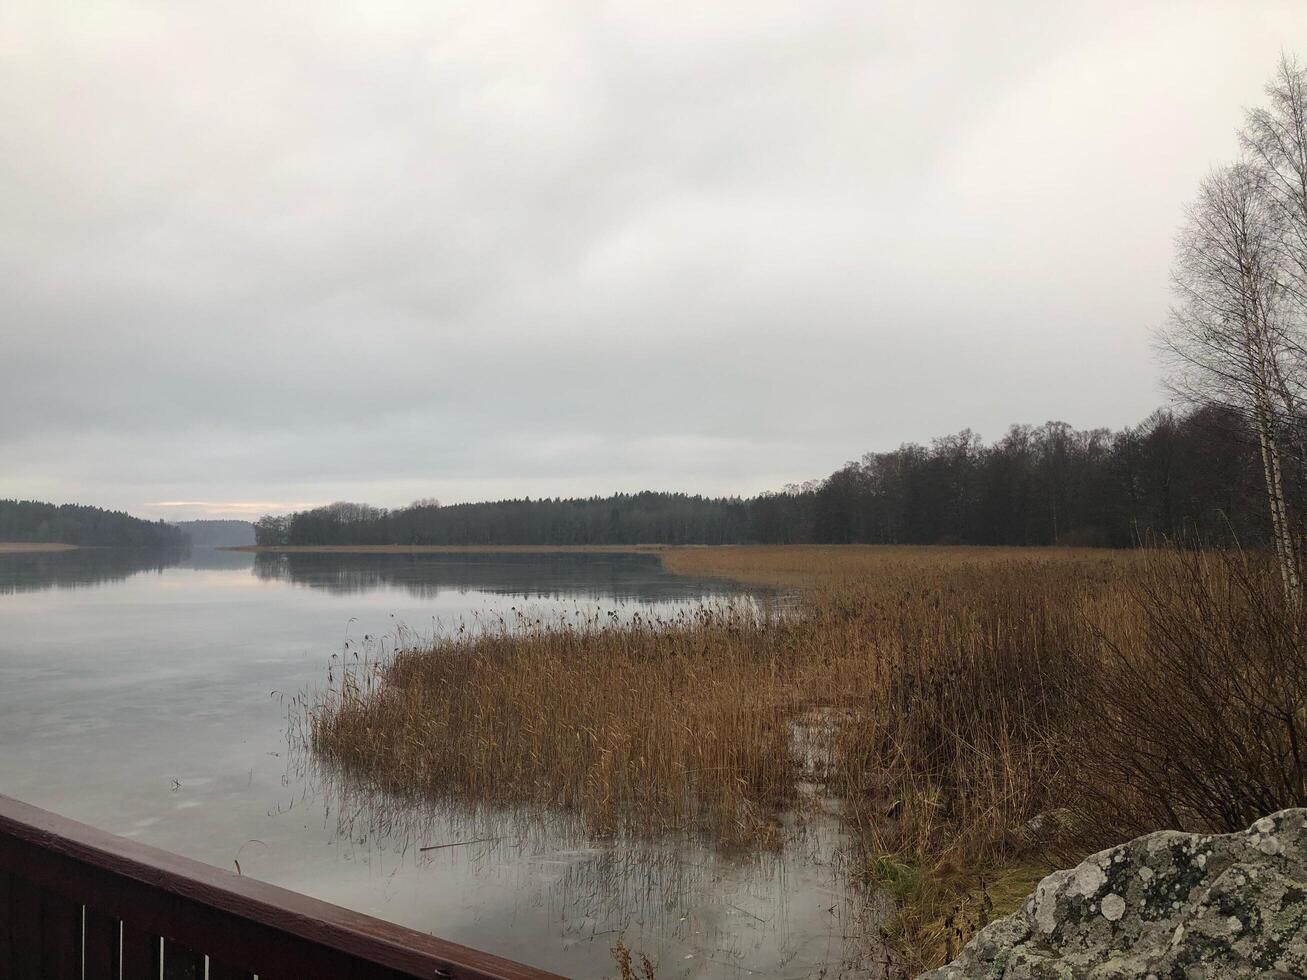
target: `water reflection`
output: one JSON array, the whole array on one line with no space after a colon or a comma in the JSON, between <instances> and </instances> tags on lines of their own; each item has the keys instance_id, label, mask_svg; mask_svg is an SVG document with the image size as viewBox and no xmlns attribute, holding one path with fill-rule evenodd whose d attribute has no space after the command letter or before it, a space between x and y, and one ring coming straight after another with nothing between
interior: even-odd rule
<instances>
[{"instance_id":1,"label":"water reflection","mask_svg":"<svg viewBox=\"0 0 1307 980\"><path fill-rule=\"evenodd\" d=\"M254 553L199 547L171 549L85 548L55 552L0 552L0 595L88 587L175 568L199 571L246 571L262 582L291 584L342 596L399 589L416 599L433 599L447 592L462 594L473 592L546 600L566 598L647 602L737 594L739 589L729 584L698 581L667 575L654 554L500 553L427 553L399 554L337 553Z\"/></svg>"},{"instance_id":2,"label":"water reflection","mask_svg":"<svg viewBox=\"0 0 1307 980\"><path fill-rule=\"evenodd\" d=\"M37 591L54 588L71 589L124 580L136 575L150 572L157 573L186 561L189 556L188 549L85 548L59 552L0 552L0 595Z\"/></svg>"},{"instance_id":3,"label":"water reflection","mask_svg":"<svg viewBox=\"0 0 1307 980\"><path fill-rule=\"evenodd\" d=\"M837 821L806 816L785 848L763 855L727 853L680 836L657 841L593 838L562 814L495 811L371 796L352 783L314 777L287 763L288 716L276 692L298 692L323 682L344 637L385 636L404 624L495 622L525 608L546 616L667 615L723 587L669 575L652 556L307 555L272 561L247 553L195 549L188 554L84 548L62 554L0 554L0 792L158 847L271 882L380 917L573 976L612 976L610 948L618 936L659 961L658 978L834 977L847 959L861 906L836 874L843 845Z\"/></svg>"},{"instance_id":4,"label":"water reflection","mask_svg":"<svg viewBox=\"0 0 1307 980\"><path fill-rule=\"evenodd\" d=\"M418 598L432 598L445 591L478 592L549 600L568 597L644 601L732 594L740 590L729 585L676 578L663 573L656 554L501 553L491 554L453 553L419 553L409 554L255 553L254 572L261 580L282 581L344 595L397 587Z\"/></svg>"},{"instance_id":5,"label":"water reflection","mask_svg":"<svg viewBox=\"0 0 1307 980\"><path fill-rule=\"evenodd\" d=\"M392 876L407 872L459 876L467 902L476 904L481 887L492 889L507 878L514 895L513 920L528 930L541 910L549 923L540 939L563 948L555 967L579 976L612 975L609 949L619 940L656 963L659 978L736 976L799 977L887 977L894 972L883 951L868 947L862 940L886 914L884 895L869 895L852 886L845 866L848 841L838 817L813 796L785 817L784 845L771 850L724 849L691 834L593 836L571 813L540 808L512 809L387 794L326 768L299 759L292 764L293 781L304 787L301 805L324 814L325 825L349 860L382 863L389 854Z\"/></svg>"}]
</instances>

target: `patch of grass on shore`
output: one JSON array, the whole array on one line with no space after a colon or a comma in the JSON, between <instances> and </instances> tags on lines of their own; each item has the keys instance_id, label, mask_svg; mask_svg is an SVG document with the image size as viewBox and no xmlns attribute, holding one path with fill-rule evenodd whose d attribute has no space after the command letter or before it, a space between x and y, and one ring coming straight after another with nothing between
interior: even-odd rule
<instances>
[{"instance_id":1,"label":"patch of grass on shore","mask_svg":"<svg viewBox=\"0 0 1307 980\"><path fill-rule=\"evenodd\" d=\"M797 802L799 781L815 781L841 802L868 884L894 892L899 912L884 929L912 969L939 963L988 921L1014 907L1044 871L1136 832L1166 825L1225 830L1259 809L1305 801L1307 774L1288 765L1307 681L1301 612L1286 604L1263 558L1232 553L799 546L672 549L663 555L670 570L796 590L779 612L744 604L710 606L671 619L519 621L476 635L455 636L352 669L310 707L306 737L318 756L377 789L473 802L546 805L570 809L595 830L694 831L733 845L776 846L782 813ZM1220 796L1232 779L1248 791L1245 804ZM1176 765L1194 777L1175 787ZM1236 744L1225 753L1212 740Z\"/></svg>"}]
</instances>

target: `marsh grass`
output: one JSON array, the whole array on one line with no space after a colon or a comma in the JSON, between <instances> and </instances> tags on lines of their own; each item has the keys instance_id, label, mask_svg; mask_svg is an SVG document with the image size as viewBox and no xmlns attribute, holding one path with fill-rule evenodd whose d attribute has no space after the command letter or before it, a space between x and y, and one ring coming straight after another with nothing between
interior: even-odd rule
<instances>
[{"instance_id":1,"label":"marsh grass","mask_svg":"<svg viewBox=\"0 0 1307 980\"><path fill-rule=\"evenodd\" d=\"M608 615L544 621L526 616L438 640L428 649L403 648L377 661L359 660L318 700L306 727L317 754L384 791L448 796L500 805L535 804L574 813L596 834L631 828L648 832L703 830L725 843L775 844L777 813L794 797L795 773L788 742L794 680L773 653L797 639L795 626L745 602L699 607L668 619L637 615L623 623Z\"/></svg>"},{"instance_id":2,"label":"marsh grass","mask_svg":"<svg viewBox=\"0 0 1307 980\"><path fill-rule=\"evenodd\" d=\"M441 798L561 808L597 833L698 833L727 846L778 847L784 839L784 816L819 797L837 800L857 847L861 880L895 894L899 911L882 926L911 969L939 963L992 918L1012 910L1045 871L1136 831L1164 826L1215 830L1257 812L1306 801L1299 755L1305 680L1302 627L1273 589L1262 558L1233 551L1121 553L1064 549L732 547L670 550L663 559L671 570L793 590L789 603L708 605L672 618L517 620L357 664L310 705L305 738L319 757L379 789ZM1182 798L1163 789L1187 772Z\"/></svg>"},{"instance_id":3,"label":"marsh grass","mask_svg":"<svg viewBox=\"0 0 1307 980\"><path fill-rule=\"evenodd\" d=\"M638 972L634 955L620 938L610 951L618 970L618 980L656 980L654 966L647 956L640 954Z\"/></svg>"}]
</instances>

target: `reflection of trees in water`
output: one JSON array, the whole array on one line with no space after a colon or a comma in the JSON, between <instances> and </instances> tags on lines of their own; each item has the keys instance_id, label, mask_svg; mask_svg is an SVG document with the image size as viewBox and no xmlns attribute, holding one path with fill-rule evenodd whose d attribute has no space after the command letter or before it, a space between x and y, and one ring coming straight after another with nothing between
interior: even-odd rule
<instances>
[{"instance_id":1,"label":"reflection of trees in water","mask_svg":"<svg viewBox=\"0 0 1307 980\"><path fill-rule=\"evenodd\" d=\"M432 598L446 591L476 591L541 599L581 597L654 601L735 592L734 587L684 579L664 573L656 555L498 554L387 554L257 553L253 571L260 579L288 582L338 594L358 593L393 587L402 588L417 598Z\"/></svg>"},{"instance_id":2,"label":"reflection of trees in water","mask_svg":"<svg viewBox=\"0 0 1307 980\"><path fill-rule=\"evenodd\" d=\"M72 589L119 581L144 573L159 573L186 560L189 552L183 549L83 548L69 551L53 552L20 552L0 554L0 595L54 589Z\"/></svg>"},{"instance_id":3,"label":"reflection of trees in water","mask_svg":"<svg viewBox=\"0 0 1307 980\"><path fill-rule=\"evenodd\" d=\"M291 777L303 787L305 801L323 806L328 827L352 859L387 852L423 868L467 866L475 875L511 876L520 902L549 910L549 918L560 925L564 942L594 942L606 948L623 936L630 945L671 943L744 968L763 945L783 959L825 948L828 977L885 975L866 971L885 957L878 943L867 944L858 937L879 934L866 923L884 921L883 896L863 893L845 865L845 837L836 817L820 814L792 814L786 843L778 850L725 849L692 834L595 836L570 812L544 808L516 808L387 793L312 759L302 745L292 748ZM815 929L810 918L796 928L790 909L823 909ZM750 968L767 970L783 964L750 962ZM814 868L821 874L821 886L811 881Z\"/></svg>"}]
</instances>

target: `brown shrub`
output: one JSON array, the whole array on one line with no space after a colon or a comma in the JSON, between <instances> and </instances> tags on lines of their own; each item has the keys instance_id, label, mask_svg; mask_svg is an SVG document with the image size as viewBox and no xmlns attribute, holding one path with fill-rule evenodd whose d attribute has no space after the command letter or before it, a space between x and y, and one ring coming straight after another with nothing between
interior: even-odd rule
<instances>
[{"instance_id":1,"label":"brown shrub","mask_svg":"<svg viewBox=\"0 0 1307 980\"><path fill-rule=\"evenodd\" d=\"M1112 622L1099 622L1100 654L1085 670L1095 684L1086 704L1075 801L1083 825L1107 840L1164 827L1198 831L1232 832L1282 807L1307 805L1307 624L1301 602L1288 602L1274 564L1267 555L1240 551L1163 548L1147 551L1129 592L1127 609Z\"/></svg>"}]
</instances>

